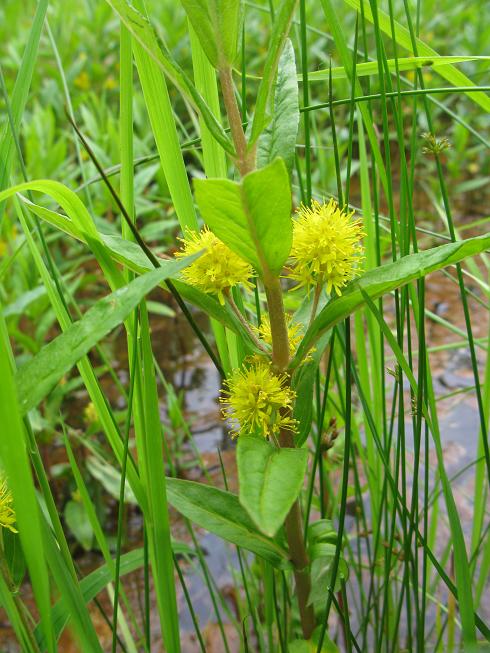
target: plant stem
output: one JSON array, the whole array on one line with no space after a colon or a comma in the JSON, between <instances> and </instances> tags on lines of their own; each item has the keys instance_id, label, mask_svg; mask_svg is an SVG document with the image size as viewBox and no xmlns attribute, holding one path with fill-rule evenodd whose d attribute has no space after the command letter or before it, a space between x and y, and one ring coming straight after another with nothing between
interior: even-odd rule
<instances>
[{"instance_id":1,"label":"plant stem","mask_svg":"<svg viewBox=\"0 0 490 653\"><path fill-rule=\"evenodd\" d=\"M303 536L303 524L300 501L297 499L291 508L285 520L285 529L290 555L294 568L294 573L301 624L304 638L309 640L316 625L313 606L308 604L308 600L311 590L311 579L309 567L309 561ZM280 436L280 443L281 447L295 448L294 436L290 431L282 430Z\"/></svg>"},{"instance_id":2,"label":"plant stem","mask_svg":"<svg viewBox=\"0 0 490 653\"><path fill-rule=\"evenodd\" d=\"M309 561L303 536L303 526L300 501L296 499L285 520L285 528L290 556L294 566L294 573L301 624L304 638L309 640L315 627L315 617L313 607L307 604L311 589L311 579L309 567ZM267 271L263 279L270 319L272 342L272 364L278 372L286 372L289 362L289 340L280 279ZM242 176L255 169L255 149L248 150L246 138L242 127L241 118L234 92L231 68L227 67L219 71L220 82L228 118L237 156L236 164ZM294 436L290 431L281 430L279 441L281 447L295 447ZM244 318L228 292L227 295L230 305L243 324Z\"/></svg>"},{"instance_id":3,"label":"plant stem","mask_svg":"<svg viewBox=\"0 0 490 653\"><path fill-rule=\"evenodd\" d=\"M294 573L298 603L303 634L305 639L310 639L315 626L315 619L313 607L307 604L311 589L311 580L309 568L309 561L303 536L303 524L299 498L294 503L285 520L285 528L289 551L294 567ZM264 284L268 305L273 346L272 361L274 366L280 371L286 370L289 362L289 343L286 319L280 282L278 276L265 279ZM295 443L293 434L287 430L282 430L280 434L280 446L294 448Z\"/></svg>"},{"instance_id":4,"label":"plant stem","mask_svg":"<svg viewBox=\"0 0 490 653\"><path fill-rule=\"evenodd\" d=\"M289 362L289 341L288 332L281 288L279 278L272 276L264 280L264 286L266 294L270 320L272 341L272 362L274 366L280 373L287 369Z\"/></svg>"},{"instance_id":5,"label":"plant stem","mask_svg":"<svg viewBox=\"0 0 490 653\"><path fill-rule=\"evenodd\" d=\"M227 299L233 311L255 345L259 349L265 353L269 353L264 345L254 333L251 328L248 322L236 304L233 298L231 291L227 290L225 293Z\"/></svg>"},{"instance_id":6,"label":"plant stem","mask_svg":"<svg viewBox=\"0 0 490 653\"><path fill-rule=\"evenodd\" d=\"M255 150L248 151L247 141L243 130L240 112L235 95L231 67L227 66L219 70L219 77L223 98L233 140L236 151L236 164L241 175L245 175L254 168Z\"/></svg>"},{"instance_id":7,"label":"plant stem","mask_svg":"<svg viewBox=\"0 0 490 653\"><path fill-rule=\"evenodd\" d=\"M313 606L308 604L308 600L311 590L311 579L309 565L309 561L302 534L303 532L303 526L300 503L298 498L294 503L285 521L285 528L291 559L293 563L297 597L303 634L305 639L310 639L316 624Z\"/></svg>"}]
</instances>

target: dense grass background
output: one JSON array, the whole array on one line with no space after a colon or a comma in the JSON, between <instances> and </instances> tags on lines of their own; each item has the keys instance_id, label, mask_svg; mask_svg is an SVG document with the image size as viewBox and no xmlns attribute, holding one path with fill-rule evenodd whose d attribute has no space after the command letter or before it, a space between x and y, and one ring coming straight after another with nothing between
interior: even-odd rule
<instances>
[{"instance_id":1,"label":"dense grass background","mask_svg":"<svg viewBox=\"0 0 490 653\"><path fill-rule=\"evenodd\" d=\"M18 556L17 536L3 533L12 586L0 583L0 597L9 625L0 650L56 650L54 611L69 610L78 650L159 650L163 635L167 651L180 650L177 600L195 634L183 636L184 645L203 650L283 650L297 627L292 579L230 544L232 590L227 593L214 576L200 543L201 530L174 519L171 542L159 433L164 436L166 476L199 478L216 485L236 484L233 455L217 456L215 442L205 451L199 436L199 392L181 377L204 375L204 404L217 424L218 380L175 302L157 291L84 358L24 420L16 407L13 375L100 298L134 276L110 263L96 246L83 244L48 224L50 216L27 202L58 212L62 197L49 198L46 192L4 204L0 226L1 378L1 456L14 494L24 556ZM336 330L314 383L310 476L302 497L305 515L331 519L343 536L344 581L325 599L329 634L341 651L455 651L490 637L489 587L490 553L488 418L490 400L488 255L483 254L372 302ZM366 269L453 240L488 233L490 100L488 96L490 25L484 19L485 3L425 2L300 2L291 33L300 81L302 115L293 176L294 203L332 196L360 211L366 226ZM196 215L188 180L197 176L237 175L185 99L170 82L168 107L153 63L123 29L111 7L101 0L5 3L0 8L1 189L26 180L55 179L76 192L100 234L131 236L118 207L68 122L72 115L156 255L173 252L184 225L195 225ZM177 2L146 2L155 31L218 114L214 80ZM245 122L252 113L277 2L245 3L244 49L234 78ZM207 338L219 341L222 366L231 365L240 347L201 314L193 314ZM192 586L194 575L201 577L207 596L199 624L185 580ZM140 568L138 591L123 575ZM244 297L248 316L256 313L254 297ZM423 68L405 60L412 54L426 58ZM80 580L105 562L104 573ZM457 59L437 62L435 53ZM52 608L50 596L60 600L61 608ZM221 448L232 447L226 434ZM481 89L469 94L471 82ZM28 451L18 445L27 437Z\"/></svg>"}]
</instances>

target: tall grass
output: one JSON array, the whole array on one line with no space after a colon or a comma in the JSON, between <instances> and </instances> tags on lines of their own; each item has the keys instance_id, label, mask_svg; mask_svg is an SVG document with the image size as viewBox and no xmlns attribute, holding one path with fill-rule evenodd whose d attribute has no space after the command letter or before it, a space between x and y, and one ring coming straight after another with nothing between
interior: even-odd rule
<instances>
[{"instance_id":1,"label":"tall grass","mask_svg":"<svg viewBox=\"0 0 490 653\"><path fill-rule=\"evenodd\" d=\"M210 41L204 16L195 23L196 4L88 0L80 8L32 3L30 25L5 36L1 52L0 229L0 471L11 489L18 533L0 528L0 603L12 632L6 650L56 651L64 632L71 632L80 651L181 651L183 611L189 611L199 650L290 651L484 651L490 641L489 443L490 367L488 196L488 86L484 86L490 31L476 6L448 3L446 24L436 4L355 0L241 3L243 23L234 14L235 3L209 2L219 29ZM292 292L264 271L252 291L235 289L224 304L183 282L181 270L195 259L169 259L180 238L200 228L207 205L189 180L216 177L215 215L228 180L250 179L256 163L250 143L268 128L275 136L270 147L291 163L292 206L333 197L363 218L365 274L338 299L320 298L316 320L306 319L315 299ZM272 328L272 363L280 370L282 301L302 329L303 341L284 369L310 352L294 382L300 426L296 441L281 432L279 452L294 452L275 485L264 485L262 522L250 500L255 468L245 466L245 439L238 438L239 495L230 492L235 475L217 451L223 482L213 480L197 452L204 484L177 478L184 451L173 445L180 431L197 451L200 442L159 362L156 326L174 311L190 322L191 345L208 356L222 379L247 362L257 343L248 325L259 325L268 309ZM233 606L214 577L201 542L202 526L223 540L232 557ZM476 419L460 438L468 447L460 463L452 466L447 431L464 401ZM192 570L201 577L220 643L212 650L207 625L199 619L188 582ZM457 350L467 362L465 372L446 390L439 366ZM234 66L213 65L212 47L227 49L235 30L238 44ZM74 395L82 391L91 407L84 420L69 410ZM101 552L98 568L86 573L79 547ZM114 360L112 330L117 329L128 353L123 362ZM142 595L135 601L127 575L139 573ZM20 9L9 2L0 12L16 25ZM448 312L440 314L437 289L453 298ZM137 543L128 536L131 518L141 514ZM271 519L284 508L285 528L268 530ZM46 443L62 452L62 465L51 465ZM103 468L104 483L94 479L88 458ZM285 146L297 119L299 130L294 151ZM231 222L221 238L237 248ZM298 457L305 455L307 473L295 476ZM277 221L262 217L280 244ZM66 143L66 160L57 157L55 141ZM178 530L171 504L184 517ZM170 420L161 421L161 402L165 402ZM48 173L35 180L32 173L44 165ZM274 182L261 197L274 196Z\"/></svg>"}]
</instances>

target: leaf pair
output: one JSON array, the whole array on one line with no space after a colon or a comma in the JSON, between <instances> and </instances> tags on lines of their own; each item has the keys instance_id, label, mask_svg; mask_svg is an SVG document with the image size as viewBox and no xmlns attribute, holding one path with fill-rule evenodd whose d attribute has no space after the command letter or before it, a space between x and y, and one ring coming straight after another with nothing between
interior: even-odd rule
<instances>
[{"instance_id":1,"label":"leaf pair","mask_svg":"<svg viewBox=\"0 0 490 653\"><path fill-rule=\"evenodd\" d=\"M291 215L291 193L288 173L283 160L279 158L264 168L246 175L240 183L224 179L195 180L195 195L202 217L219 239L245 260L249 262L263 278L272 275L278 275L289 255L292 244L293 229Z\"/></svg>"}]
</instances>

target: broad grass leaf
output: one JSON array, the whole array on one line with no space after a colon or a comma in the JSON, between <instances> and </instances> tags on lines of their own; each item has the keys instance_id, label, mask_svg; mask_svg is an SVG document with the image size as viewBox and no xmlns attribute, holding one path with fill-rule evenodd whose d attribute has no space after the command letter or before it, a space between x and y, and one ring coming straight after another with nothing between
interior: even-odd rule
<instances>
[{"instance_id":1,"label":"broad grass leaf","mask_svg":"<svg viewBox=\"0 0 490 653\"><path fill-rule=\"evenodd\" d=\"M43 29L44 21L49 5L49 0L41 0L37 5L36 12L32 24L22 59L15 82L11 97L10 104L11 113L15 129L19 129L28 97L33 74L36 66L37 55L39 43ZM2 134L0 140L0 151L2 155L0 159L0 191L8 185L11 171L13 155L15 151L15 143L11 127L7 120L3 125ZM0 220L3 216L2 202L0 202Z\"/></svg>"},{"instance_id":2,"label":"broad grass leaf","mask_svg":"<svg viewBox=\"0 0 490 653\"><path fill-rule=\"evenodd\" d=\"M299 110L298 87L294 49L291 40L287 39L279 61L278 69L271 104L273 104L272 119L259 138L257 150L257 166L262 167L268 164L278 157L282 157L290 173L294 162L295 147L298 130L300 114Z\"/></svg>"},{"instance_id":3,"label":"broad grass leaf","mask_svg":"<svg viewBox=\"0 0 490 653\"><path fill-rule=\"evenodd\" d=\"M323 308L307 331L304 338L299 347L293 363L298 363L302 357L317 341L322 334L353 313L365 304L364 292L372 301L414 280L421 278L429 273L459 262L468 257L481 253L490 247L490 235L486 234L481 236L440 246L426 251L404 257L395 262L384 265L369 271L347 285L341 296L334 298Z\"/></svg>"},{"instance_id":4,"label":"broad grass leaf","mask_svg":"<svg viewBox=\"0 0 490 653\"><path fill-rule=\"evenodd\" d=\"M190 262L186 258L179 261L162 261L162 267L141 276L95 303L79 321L75 322L63 333L42 348L36 356L17 371L16 381L21 411L25 414L39 403L62 377L67 372L102 338L123 321L147 294L164 280L176 274Z\"/></svg>"},{"instance_id":5,"label":"broad grass leaf","mask_svg":"<svg viewBox=\"0 0 490 653\"><path fill-rule=\"evenodd\" d=\"M226 540L255 553L272 564L276 568L284 569L289 567L289 561L288 554L281 544L261 533L239 501L235 494L200 483L172 478L167 478L167 497L170 504L191 521Z\"/></svg>"},{"instance_id":6,"label":"broad grass leaf","mask_svg":"<svg viewBox=\"0 0 490 653\"><path fill-rule=\"evenodd\" d=\"M249 336L232 311L228 306L222 306L216 298L178 280L174 280L174 286L182 297L204 311L210 317L216 320L240 336L251 350L256 349ZM103 252L105 256L133 271L142 274L154 268L145 253L138 244L115 235L100 234L99 248L103 248ZM30 210L42 219L64 232L82 242L87 242L85 235L78 227L76 222L66 216L33 203L21 196L22 200ZM5 192L5 197L10 196L15 192L29 188L30 184L23 184ZM32 182L37 190L41 190L43 182ZM160 285L165 288L165 284L163 280Z\"/></svg>"},{"instance_id":7,"label":"broad grass leaf","mask_svg":"<svg viewBox=\"0 0 490 653\"><path fill-rule=\"evenodd\" d=\"M433 68L437 70L440 66L448 66L448 64L461 63L471 61L488 60L490 57L486 56L442 56L438 55L436 56L418 56L402 57L395 59L388 59L386 62L387 67L390 72L415 70L419 68ZM331 69L325 69L312 71L308 73L308 82L323 81L328 81L331 73L332 80L341 79L348 79L349 75L343 66L339 66ZM376 77L379 73L378 61L370 61L356 64L356 77L375 75ZM298 80L302 81L302 75L298 74Z\"/></svg>"},{"instance_id":8,"label":"broad grass leaf","mask_svg":"<svg viewBox=\"0 0 490 653\"><path fill-rule=\"evenodd\" d=\"M16 520L15 526L18 531L30 577L32 587L38 610L45 620L44 627L48 650L53 653L56 649L51 623L50 581L41 534L41 523L44 517L41 513L38 501L27 448L26 434L16 394L15 384L11 364L11 353L6 334L3 330L0 334L0 414L2 418L0 444L0 464L12 494Z\"/></svg>"},{"instance_id":9,"label":"broad grass leaf","mask_svg":"<svg viewBox=\"0 0 490 653\"><path fill-rule=\"evenodd\" d=\"M275 535L283 523L293 503L297 498L304 481L307 465L308 453L307 449L280 448L274 447L265 440L257 437L239 436L237 450L237 461L240 491L239 496L240 502L244 507L262 532L271 537Z\"/></svg>"},{"instance_id":10,"label":"broad grass leaf","mask_svg":"<svg viewBox=\"0 0 490 653\"><path fill-rule=\"evenodd\" d=\"M194 183L196 200L204 220L215 234L235 252L254 266L260 274L278 274L289 256L292 243L291 194L288 171L282 159L277 159L266 167L248 174L238 183L224 179L196 179Z\"/></svg>"},{"instance_id":11,"label":"broad grass leaf","mask_svg":"<svg viewBox=\"0 0 490 653\"><path fill-rule=\"evenodd\" d=\"M80 589L84 600L87 604L97 596L113 579L113 572L110 566L104 564L80 580ZM145 555L143 547L141 547L122 555L120 559L120 578L141 568L145 562ZM57 638L61 635L71 616L69 606L63 596L54 605L52 609L52 625ZM193 555L194 550L183 542L172 541L172 548L175 554L180 554ZM34 635L41 650L45 650L45 641L43 633L41 629L42 624L38 624L34 631Z\"/></svg>"}]
</instances>

